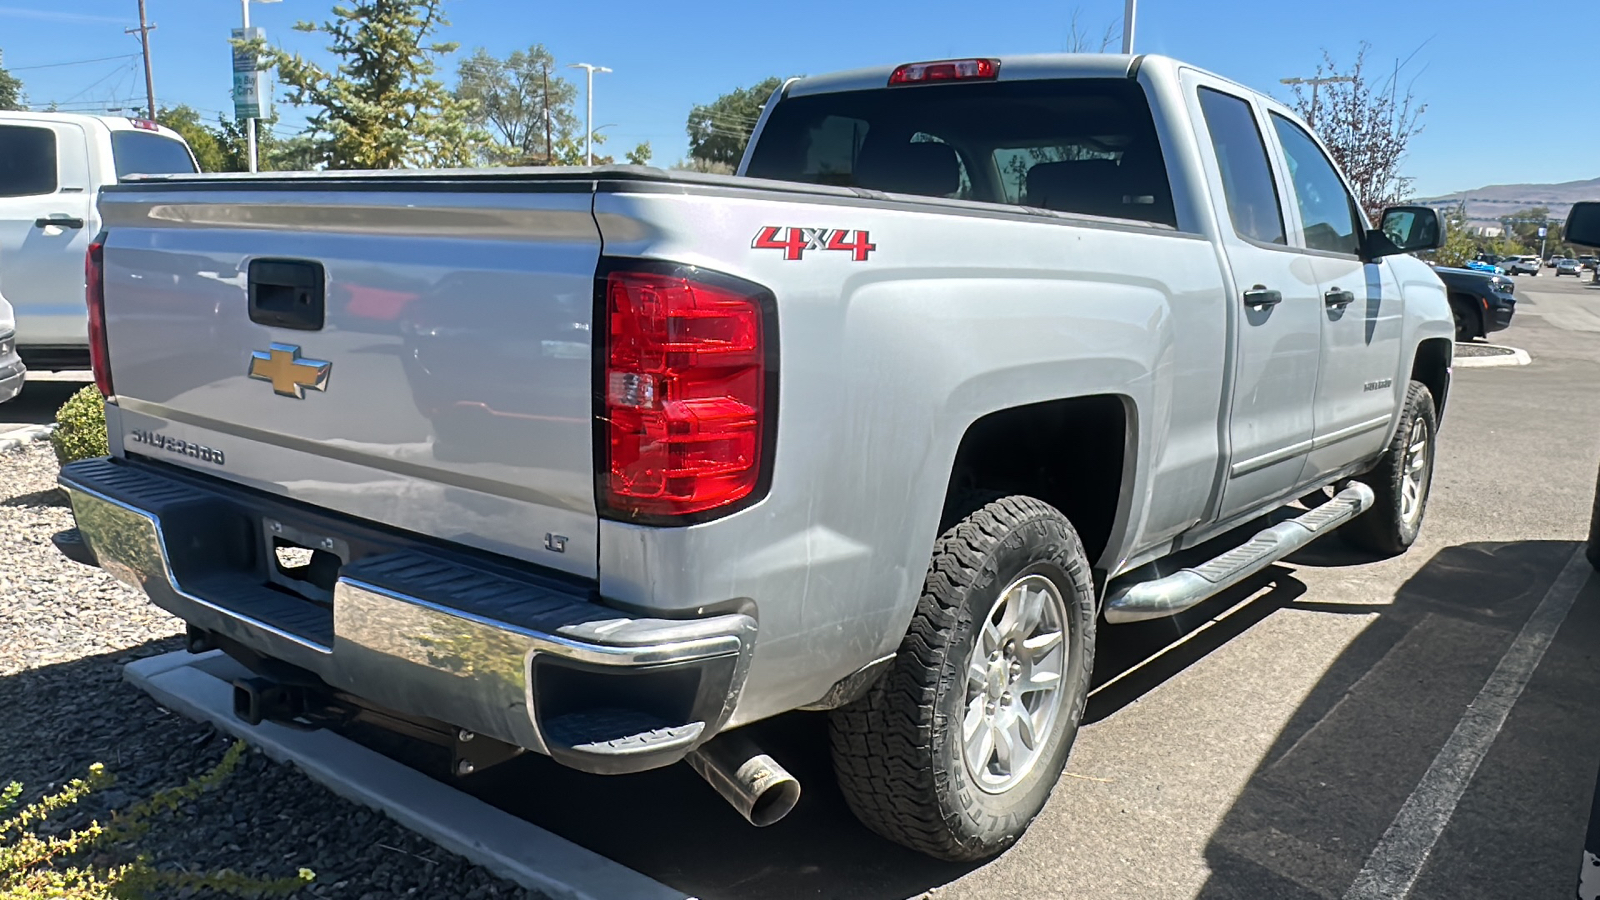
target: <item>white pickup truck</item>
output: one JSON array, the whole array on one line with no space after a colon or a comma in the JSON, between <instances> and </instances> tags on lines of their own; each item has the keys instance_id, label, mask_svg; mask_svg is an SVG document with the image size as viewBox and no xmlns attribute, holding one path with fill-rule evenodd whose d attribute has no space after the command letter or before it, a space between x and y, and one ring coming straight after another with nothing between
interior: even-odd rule
<instances>
[{"instance_id":1,"label":"white pickup truck","mask_svg":"<svg viewBox=\"0 0 1600 900\"><path fill-rule=\"evenodd\" d=\"M1084 708L1098 629L1186 610L1335 528L1377 554L1405 551L1420 529L1451 372L1453 320L1441 281L1409 252L1438 245L1441 224L1429 208L1396 207L1374 229L1314 135L1278 102L1167 58L1071 55L919 62L790 81L770 99L736 178L629 168L166 177L108 187L100 203L105 229L88 252L90 331L113 455L63 468L79 529L57 537L64 553L101 566L188 622L191 649L223 648L257 673L235 684L241 716L316 721L332 704L372 710L451 743L463 774L527 749L586 772L621 774L688 760L756 825L780 818L798 798L796 781L736 729L793 709L831 709L833 755L846 798L870 828L936 857L974 860L1008 847L1040 809L1061 771Z\"/></svg>"},{"instance_id":2,"label":"white pickup truck","mask_svg":"<svg viewBox=\"0 0 1600 900\"><path fill-rule=\"evenodd\" d=\"M132 174L194 173L198 170L191 152L178 133L144 119L48 112L0 111L0 291L11 301L16 317L16 345L23 362L35 369L83 369L89 366L86 313L84 307L84 260L90 241L101 227L96 204L100 189Z\"/></svg>"}]
</instances>

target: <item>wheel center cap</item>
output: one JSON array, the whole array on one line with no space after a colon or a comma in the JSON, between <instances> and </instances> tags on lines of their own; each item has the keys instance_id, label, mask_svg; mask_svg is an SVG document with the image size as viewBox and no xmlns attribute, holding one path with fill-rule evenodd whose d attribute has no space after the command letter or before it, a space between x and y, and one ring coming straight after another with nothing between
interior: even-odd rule
<instances>
[{"instance_id":1,"label":"wheel center cap","mask_svg":"<svg viewBox=\"0 0 1600 900\"><path fill-rule=\"evenodd\" d=\"M1003 694L1008 681L1007 674L1007 667L1004 661L989 665L987 677L987 694L992 699L999 699Z\"/></svg>"}]
</instances>

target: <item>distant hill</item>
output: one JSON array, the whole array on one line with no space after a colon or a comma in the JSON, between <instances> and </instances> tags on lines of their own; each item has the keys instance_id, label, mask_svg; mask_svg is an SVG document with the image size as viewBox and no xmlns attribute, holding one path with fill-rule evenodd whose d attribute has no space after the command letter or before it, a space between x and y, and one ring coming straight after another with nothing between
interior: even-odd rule
<instances>
[{"instance_id":1,"label":"distant hill","mask_svg":"<svg viewBox=\"0 0 1600 900\"><path fill-rule=\"evenodd\" d=\"M1583 200L1600 200L1600 178L1587 180L1552 184L1523 184L1495 185L1419 200L1420 203L1438 208L1453 207L1465 199L1468 219L1476 223L1497 222L1499 218L1531 207L1542 206L1550 208L1552 218L1565 219L1573 203Z\"/></svg>"}]
</instances>

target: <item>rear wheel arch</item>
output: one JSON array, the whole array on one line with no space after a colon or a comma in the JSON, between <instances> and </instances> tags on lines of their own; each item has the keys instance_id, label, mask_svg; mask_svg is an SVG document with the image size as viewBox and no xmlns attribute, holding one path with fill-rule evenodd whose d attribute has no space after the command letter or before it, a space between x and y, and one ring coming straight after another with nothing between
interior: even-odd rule
<instances>
[{"instance_id":1,"label":"rear wheel arch","mask_svg":"<svg viewBox=\"0 0 1600 900\"><path fill-rule=\"evenodd\" d=\"M1131 399L1119 394L1096 394L1034 403L993 411L970 423L961 439L952 466L940 522L940 533L996 496L1016 494L1034 497L1060 510L1078 532L1092 564L1099 562L1110 541L1130 511L1125 507L1137 452L1137 411Z\"/></svg>"}]
</instances>

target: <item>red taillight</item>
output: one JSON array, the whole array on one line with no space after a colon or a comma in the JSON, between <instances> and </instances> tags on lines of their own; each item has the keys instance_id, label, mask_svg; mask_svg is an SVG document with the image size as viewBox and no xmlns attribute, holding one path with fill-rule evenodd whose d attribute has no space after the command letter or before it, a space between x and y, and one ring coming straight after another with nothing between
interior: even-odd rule
<instances>
[{"instance_id":1,"label":"red taillight","mask_svg":"<svg viewBox=\"0 0 1600 900\"><path fill-rule=\"evenodd\" d=\"M994 59L964 59L905 64L896 68L891 75L888 83L892 85L913 84L942 81L973 80L993 80L998 76L999 61Z\"/></svg>"},{"instance_id":2,"label":"red taillight","mask_svg":"<svg viewBox=\"0 0 1600 900\"><path fill-rule=\"evenodd\" d=\"M759 288L742 289L675 274L641 271L619 271L608 274L605 284L606 350L600 430L604 448L600 504L619 518L680 517L728 506L751 496L761 479L766 425L774 411L768 408L767 339Z\"/></svg>"},{"instance_id":3,"label":"red taillight","mask_svg":"<svg viewBox=\"0 0 1600 900\"><path fill-rule=\"evenodd\" d=\"M114 394L109 365L104 308L103 242L97 241L90 244L86 255L85 272L86 298L88 314L88 331L91 365L97 387L107 399Z\"/></svg>"}]
</instances>

